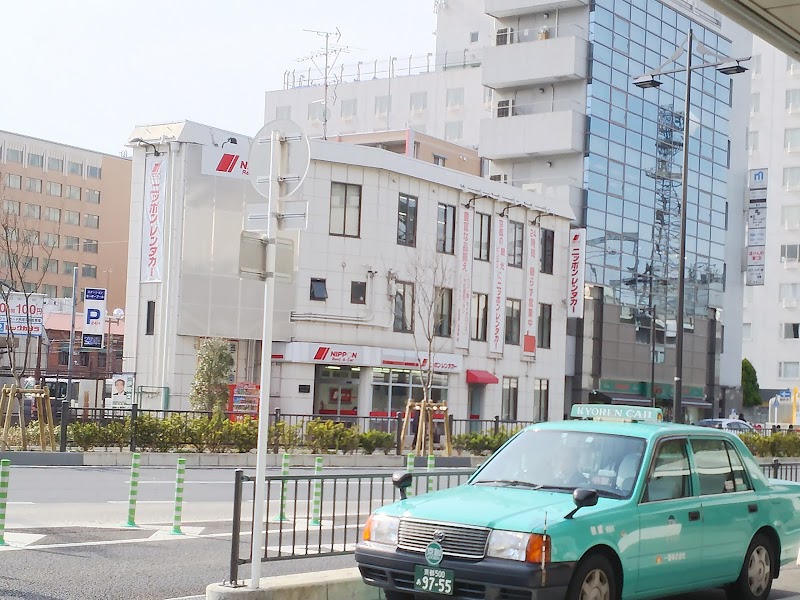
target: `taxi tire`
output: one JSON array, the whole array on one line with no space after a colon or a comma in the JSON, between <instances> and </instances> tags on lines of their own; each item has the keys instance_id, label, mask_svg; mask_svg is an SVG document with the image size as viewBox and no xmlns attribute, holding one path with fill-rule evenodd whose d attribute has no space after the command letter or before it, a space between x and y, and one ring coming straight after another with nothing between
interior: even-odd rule
<instances>
[{"instance_id":1,"label":"taxi tire","mask_svg":"<svg viewBox=\"0 0 800 600\"><path fill-rule=\"evenodd\" d=\"M729 600L766 600L769 596L774 578L775 552L772 542L764 535L760 533L753 538L747 551L738 580L726 587L726 594ZM748 569L750 564L751 558L758 549L766 550L770 562L768 574L769 579L761 594L757 595L752 592L749 583Z\"/></svg>"},{"instance_id":2,"label":"taxi tire","mask_svg":"<svg viewBox=\"0 0 800 600\"><path fill-rule=\"evenodd\" d=\"M601 571L607 583L609 589L608 600L618 600L619 596L619 592L617 588L617 578L615 569L607 557L599 554L591 554L581 560L569 584L565 600L580 600L582 587L590 573L594 571Z\"/></svg>"}]
</instances>

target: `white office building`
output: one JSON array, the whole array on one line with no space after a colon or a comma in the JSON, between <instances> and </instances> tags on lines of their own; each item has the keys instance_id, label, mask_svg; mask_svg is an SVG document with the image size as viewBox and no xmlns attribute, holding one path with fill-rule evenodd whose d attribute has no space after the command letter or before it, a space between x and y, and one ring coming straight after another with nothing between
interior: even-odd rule
<instances>
[{"instance_id":1,"label":"white office building","mask_svg":"<svg viewBox=\"0 0 800 600\"><path fill-rule=\"evenodd\" d=\"M421 399L420 371L434 364L433 399L446 402L455 418L559 419L564 413L566 304L568 227L574 215L568 203L380 149L312 139L310 168L301 189L292 198L308 204L307 229L280 233L270 406L291 414L321 414L384 417L401 411L409 398ZM263 202L245 173L258 167L246 163L250 141L245 136L189 122L137 127L132 134L134 151L125 348L126 371L134 372L147 408L164 408L168 389L169 409L187 408L201 338L228 338L237 363L230 382L259 382L264 281L240 275L240 264L250 256L263 256L258 237L241 242L248 204ZM426 317L426 307L432 305L433 325ZM429 352L428 337L433 337L433 352Z\"/></svg>"},{"instance_id":2,"label":"white office building","mask_svg":"<svg viewBox=\"0 0 800 600\"><path fill-rule=\"evenodd\" d=\"M743 321L743 355L755 365L763 397L768 398L780 391L800 385L800 64L756 37L753 49L751 112L748 145L751 170L765 172L767 178L766 201L752 203L766 223L751 222L750 243L763 245L763 280L750 282L762 284L746 286ZM751 239L760 234L761 240Z\"/></svg>"}]
</instances>

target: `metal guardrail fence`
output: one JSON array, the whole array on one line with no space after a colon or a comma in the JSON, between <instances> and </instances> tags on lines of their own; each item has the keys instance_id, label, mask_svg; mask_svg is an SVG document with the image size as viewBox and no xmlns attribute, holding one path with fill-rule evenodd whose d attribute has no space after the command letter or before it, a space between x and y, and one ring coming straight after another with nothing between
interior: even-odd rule
<instances>
[{"instance_id":1,"label":"metal guardrail fence","mask_svg":"<svg viewBox=\"0 0 800 600\"><path fill-rule=\"evenodd\" d=\"M245 475L241 469L235 472L234 504L229 579L226 583L234 587L239 586L239 567L257 559L263 562L310 556L349 554L353 552L367 518L373 510L399 499L399 493L391 483L391 472L346 474L280 475L266 477L267 496L265 525L266 539L264 548L253 551L251 538L252 524L252 510L248 521L243 519L244 503L254 502L255 488L253 484L245 502L245 483L255 483L255 477ZM409 490L409 496L461 485L473 473L474 469L437 469L432 471L414 471L414 484Z\"/></svg>"},{"instance_id":2,"label":"metal guardrail fence","mask_svg":"<svg viewBox=\"0 0 800 600\"><path fill-rule=\"evenodd\" d=\"M763 473L769 478L778 479L796 482L800 482L800 463L796 462L788 463L784 463L776 459L770 463L759 463Z\"/></svg>"}]
</instances>

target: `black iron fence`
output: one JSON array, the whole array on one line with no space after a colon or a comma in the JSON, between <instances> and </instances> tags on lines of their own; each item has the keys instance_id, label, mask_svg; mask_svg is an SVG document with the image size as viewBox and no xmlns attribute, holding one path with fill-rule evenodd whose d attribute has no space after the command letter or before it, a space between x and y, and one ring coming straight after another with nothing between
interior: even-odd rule
<instances>
[{"instance_id":1,"label":"black iron fence","mask_svg":"<svg viewBox=\"0 0 800 600\"><path fill-rule=\"evenodd\" d=\"M229 580L228 584L237 586L239 581L239 567L260 560L264 562L311 556L348 554L354 552L367 518L373 510L399 499L399 493L392 483L390 471L352 474L315 474L266 477L266 507L265 526L266 534L264 548L254 549L251 536L255 493L255 484L246 491L245 484L254 484L255 477L245 475L241 469L235 472L234 505ZM418 495L460 485L473 473L473 469L438 469L431 471L413 471L414 481L408 495Z\"/></svg>"},{"instance_id":2,"label":"black iron fence","mask_svg":"<svg viewBox=\"0 0 800 600\"><path fill-rule=\"evenodd\" d=\"M800 462L783 462L776 459L769 463L761 463L760 466L764 474L770 478L796 482L800 482Z\"/></svg>"}]
</instances>

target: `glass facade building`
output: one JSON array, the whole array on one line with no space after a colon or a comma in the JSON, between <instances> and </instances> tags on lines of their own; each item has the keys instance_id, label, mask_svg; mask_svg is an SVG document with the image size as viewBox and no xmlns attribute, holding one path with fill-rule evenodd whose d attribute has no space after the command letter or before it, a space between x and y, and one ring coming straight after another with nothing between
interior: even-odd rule
<instances>
[{"instance_id":1,"label":"glass facade building","mask_svg":"<svg viewBox=\"0 0 800 600\"><path fill-rule=\"evenodd\" d=\"M590 14L591 69L587 95L587 134L584 175L585 201L584 223L587 228L587 281L603 286L606 302L646 310L652 302L659 320L665 318L667 337L676 312L681 199L684 102L686 94L684 72L659 77L663 84L657 89L639 89L633 85L633 78L667 63L679 48L685 47L690 24L696 39L692 64L714 59L714 54L729 56L732 42L672 9L654 0L596 0ZM686 312L689 323L693 317L708 317L710 297L724 291L726 275L724 245L728 216L727 184L730 146L728 136L732 94L732 79L711 67L693 71L689 152L686 275ZM686 53L664 69L685 67ZM637 311L621 312L635 318Z\"/></svg>"}]
</instances>

